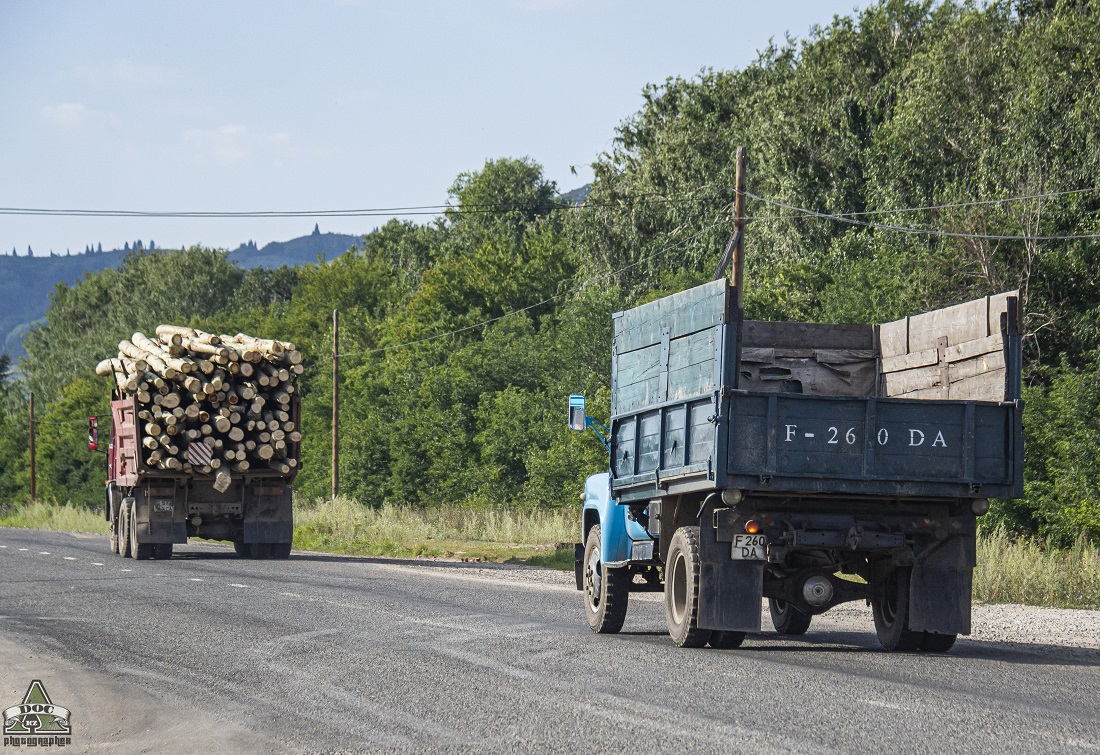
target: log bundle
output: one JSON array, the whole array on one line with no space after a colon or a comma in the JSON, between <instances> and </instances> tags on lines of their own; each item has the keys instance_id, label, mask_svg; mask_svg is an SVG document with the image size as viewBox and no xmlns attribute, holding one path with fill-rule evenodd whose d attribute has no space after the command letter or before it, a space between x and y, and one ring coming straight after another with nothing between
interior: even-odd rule
<instances>
[{"instance_id":1,"label":"log bundle","mask_svg":"<svg viewBox=\"0 0 1100 755\"><path fill-rule=\"evenodd\" d=\"M98 375L112 379L120 397L136 399L136 416L143 459L148 467L166 471L220 475L270 469L289 475L298 465L297 445L302 438L292 410L297 389L295 378L303 372L302 355L293 343L245 335L216 335L186 327L160 325L153 339L139 332L120 343L117 357L102 360L95 369Z\"/></svg>"}]
</instances>

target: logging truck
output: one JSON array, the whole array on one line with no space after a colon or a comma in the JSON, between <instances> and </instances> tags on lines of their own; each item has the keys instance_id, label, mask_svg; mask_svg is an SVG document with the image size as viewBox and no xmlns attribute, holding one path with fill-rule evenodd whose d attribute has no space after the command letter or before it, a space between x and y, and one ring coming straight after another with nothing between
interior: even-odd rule
<instances>
[{"instance_id":1,"label":"logging truck","mask_svg":"<svg viewBox=\"0 0 1100 755\"><path fill-rule=\"evenodd\" d=\"M744 321L729 282L722 279L614 315L609 427L586 415L584 396L570 396L569 426L576 431L594 426L610 452L610 469L586 480L574 566L588 624L597 634L620 631L631 591L663 591L667 629L677 646L733 648L761 627L762 599L767 597L772 624L781 635L807 632L814 617L846 601L868 601L880 644L888 650L947 651L959 634L970 634L976 519L988 511L990 498L1021 497L1023 488L1020 313L1017 292L1009 292L875 326Z\"/></svg>"},{"instance_id":2,"label":"logging truck","mask_svg":"<svg viewBox=\"0 0 1100 755\"><path fill-rule=\"evenodd\" d=\"M159 326L156 341L138 333L119 344L119 357L101 361L96 373L114 379L107 461L105 515L110 524L110 551L136 559L170 559L174 544L186 543L189 537L231 541L238 556L249 558L287 558L291 551L293 528L291 484L300 460L299 399L293 379L302 372L301 356L293 344L244 336L218 336L175 326ZM89 448L99 450L98 418L90 418Z\"/></svg>"}]
</instances>

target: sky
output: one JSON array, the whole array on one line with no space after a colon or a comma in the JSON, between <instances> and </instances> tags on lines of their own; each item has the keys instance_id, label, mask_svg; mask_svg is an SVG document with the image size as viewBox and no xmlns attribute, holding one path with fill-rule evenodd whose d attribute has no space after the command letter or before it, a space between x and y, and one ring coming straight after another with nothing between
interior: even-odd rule
<instances>
[{"instance_id":1,"label":"sky","mask_svg":"<svg viewBox=\"0 0 1100 755\"><path fill-rule=\"evenodd\" d=\"M703 68L734 69L750 64L771 40L808 36L810 29L868 4L854 0L719 0L682 3L616 0L358 1L354 0L133 2L129 0L0 0L0 208L197 212L309 211L442 205L456 177L501 157L530 157L565 192L592 180L591 162L612 147L616 127L641 108L644 85L698 74ZM270 219L70 218L0 214L0 254L80 253L89 244L111 249L139 240L164 248L197 245L232 249L249 240L264 244L308 234L318 222L321 230L363 235L393 215L375 217Z\"/></svg>"}]
</instances>

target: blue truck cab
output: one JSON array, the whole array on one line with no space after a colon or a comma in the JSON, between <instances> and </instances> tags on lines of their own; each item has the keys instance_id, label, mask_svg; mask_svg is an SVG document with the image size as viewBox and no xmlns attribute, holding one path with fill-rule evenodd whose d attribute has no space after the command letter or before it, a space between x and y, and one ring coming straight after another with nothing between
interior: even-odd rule
<instances>
[{"instance_id":1,"label":"blue truck cab","mask_svg":"<svg viewBox=\"0 0 1100 755\"><path fill-rule=\"evenodd\" d=\"M869 601L879 642L888 650L947 651L958 634L969 634L977 518L988 511L990 498L1019 498L1023 488L1020 309L1014 290L875 326L744 321L729 282L720 279L614 315L610 422L606 426L585 414L584 396L570 396L569 427L594 430L609 452L609 471L589 476L584 489L579 543L575 545L576 585L584 593L587 621L596 633L614 633L624 625L630 592L663 589L668 632L679 647L738 647L747 633L759 631L765 597L775 630L792 636L808 631L812 618L846 601Z\"/></svg>"}]
</instances>

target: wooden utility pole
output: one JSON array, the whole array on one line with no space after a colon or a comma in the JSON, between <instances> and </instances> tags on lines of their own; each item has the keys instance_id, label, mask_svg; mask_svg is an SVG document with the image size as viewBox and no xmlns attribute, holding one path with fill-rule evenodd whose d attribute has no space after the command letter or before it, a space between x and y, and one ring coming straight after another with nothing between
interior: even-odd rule
<instances>
[{"instance_id":1,"label":"wooden utility pole","mask_svg":"<svg viewBox=\"0 0 1100 755\"><path fill-rule=\"evenodd\" d=\"M32 391L29 397L29 424L30 428L29 441L30 467L29 466L30 478L29 491L32 504L36 498L36 459L35 438L34 395Z\"/></svg>"},{"instance_id":2,"label":"wooden utility pole","mask_svg":"<svg viewBox=\"0 0 1100 755\"><path fill-rule=\"evenodd\" d=\"M339 322L338 310L334 309L333 314L332 388L332 404L331 435L332 439L331 458L331 496L334 501L339 493L339 336L338 332Z\"/></svg>"},{"instance_id":3,"label":"wooden utility pole","mask_svg":"<svg viewBox=\"0 0 1100 755\"><path fill-rule=\"evenodd\" d=\"M744 244L745 202L745 186L746 152L745 147L739 145L736 150L734 212L734 226L735 238L730 275L731 285L735 288L736 304L739 320L743 318L743 271L744 261L743 248Z\"/></svg>"},{"instance_id":4,"label":"wooden utility pole","mask_svg":"<svg viewBox=\"0 0 1100 755\"><path fill-rule=\"evenodd\" d=\"M745 146L738 146L736 150L734 211L734 238L730 271L730 278L733 288L734 304L736 320L736 340L734 382L738 388L740 379L744 313L744 259L745 193L746 151Z\"/></svg>"}]
</instances>

